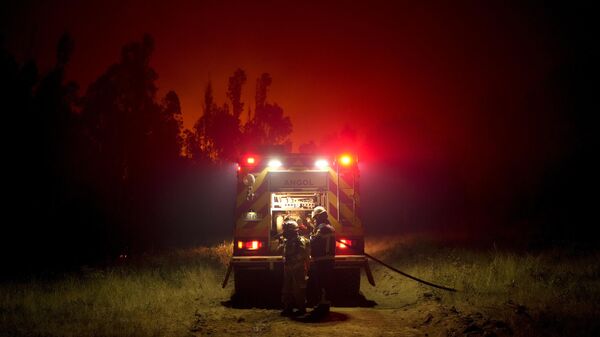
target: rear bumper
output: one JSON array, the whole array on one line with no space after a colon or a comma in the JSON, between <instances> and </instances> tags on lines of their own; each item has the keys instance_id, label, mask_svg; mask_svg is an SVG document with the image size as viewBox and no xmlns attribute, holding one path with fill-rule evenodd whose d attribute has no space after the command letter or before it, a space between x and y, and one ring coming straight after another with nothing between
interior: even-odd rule
<instances>
[{"instance_id":1,"label":"rear bumper","mask_svg":"<svg viewBox=\"0 0 600 337\"><path fill-rule=\"evenodd\" d=\"M283 264L283 256L234 256L231 261L231 265L235 269L270 270L273 270L277 268L281 268ZM360 268L364 266L367 261L366 255L337 255L335 258L334 268L338 269L355 268Z\"/></svg>"},{"instance_id":2,"label":"rear bumper","mask_svg":"<svg viewBox=\"0 0 600 337\"><path fill-rule=\"evenodd\" d=\"M231 260L231 266L235 269L267 270L273 270L276 268L281 268L283 264L283 256L234 256Z\"/></svg>"}]
</instances>

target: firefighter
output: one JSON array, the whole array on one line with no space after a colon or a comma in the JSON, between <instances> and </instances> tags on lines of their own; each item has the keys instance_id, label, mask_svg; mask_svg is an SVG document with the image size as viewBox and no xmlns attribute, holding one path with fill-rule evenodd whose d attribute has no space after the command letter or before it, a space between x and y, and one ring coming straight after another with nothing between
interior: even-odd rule
<instances>
[{"instance_id":1,"label":"firefighter","mask_svg":"<svg viewBox=\"0 0 600 337\"><path fill-rule=\"evenodd\" d=\"M311 252L311 257L314 268L311 273L314 277L317 288L320 293L320 298L319 302L314 309L312 314L316 316L323 316L329 314L330 304L329 297L331 293L332 285L332 278L334 266L335 254L335 230L329 222L327 212L325 208L321 206L317 206L312 213L312 217L316 226L314 231L310 238Z\"/></svg>"},{"instance_id":2,"label":"firefighter","mask_svg":"<svg viewBox=\"0 0 600 337\"><path fill-rule=\"evenodd\" d=\"M281 245L284 258L284 279L282 293L282 300L284 308L280 315L287 316L297 316L306 314L306 294L307 276L310 259L310 248L309 241L298 233L298 224L293 220L287 220L283 225L283 241ZM294 307L297 311L293 311Z\"/></svg>"},{"instance_id":3,"label":"firefighter","mask_svg":"<svg viewBox=\"0 0 600 337\"><path fill-rule=\"evenodd\" d=\"M310 238L310 236L314 229L310 222L310 220L307 216L307 218L303 218L299 217L297 222L299 226L299 234L304 237L308 239Z\"/></svg>"}]
</instances>

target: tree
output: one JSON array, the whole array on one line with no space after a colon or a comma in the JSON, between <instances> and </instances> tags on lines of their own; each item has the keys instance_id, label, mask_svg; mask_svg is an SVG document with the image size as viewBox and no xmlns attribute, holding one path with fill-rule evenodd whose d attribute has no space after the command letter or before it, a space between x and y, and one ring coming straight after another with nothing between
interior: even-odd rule
<instances>
[{"instance_id":1,"label":"tree","mask_svg":"<svg viewBox=\"0 0 600 337\"><path fill-rule=\"evenodd\" d=\"M223 162L236 160L242 150L247 151L251 150L260 151L278 148L288 151L292 148L289 136L292 130L292 126L289 117L285 116L282 108L276 104L267 103L267 92L272 80L270 75L265 73L257 80L255 108L255 114L251 116L242 129L240 119L244 104L241 99L242 88L246 80L245 72L238 68L229 79L228 85L227 96L232 106L231 113L227 104L220 106L215 103L211 83L208 83L204 94L203 113L194 125L193 130L185 132L185 156L197 162L199 158L207 158L213 162Z\"/></svg>"},{"instance_id":2,"label":"tree","mask_svg":"<svg viewBox=\"0 0 600 337\"><path fill-rule=\"evenodd\" d=\"M243 112L244 104L241 99L242 88L245 83L247 78L245 72L241 69L237 69L234 73L229 79L228 85L227 96L231 103L232 107L232 112L233 116L239 120L241 113Z\"/></svg>"},{"instance_id":3,"label":"tree","mask_svg":"<svg viewBox=\"0 0 600 337\"><path fill-rule=\"evenodd\" d=\"M264 73L257 81L255 101L255 111L254 115L245 125L244 130L245 146L249 148L253 147L259 150L275 147L284 147L289 151L291 144L289 137L292 131L292 126L290 118L284 115L283 109L278 104L272 104L267 102L267 95L268 89L272 82L272 78L268 73Z\"/></svg>"},{"instance_id":4,"label":"tree","mask_svg":"<svg viewBox=\"0 0 600 337\"><path fill-rule=\"evenodd\" d=\"M177 161L181 156L183 143L182 132L183 125L182 114L179 97L174 91L169 91L162 100L162 106L160 118L155 127L156 131L153 138L154 142L153 148L160 151L155 151L155 156L160 158L167 163Z\"/></svg>"},{"instance_id":5,"label":"tree","mask_svg":"<svg viewBox=\"0 0 600 337\"><path fill-rule=\"evenodd\" d=\"M93 175L97 187L104 196L107 210L117 218L115 222L123 224L119 232L130 242L145 238L151 243L157 225L152 215L154 208L149 208L148 204L155 202L156 190L164 178L162 174L171 166L175 166L181 152L181 111L177 95L173 92L168 92L161 104L156 101L156 73L149 64L154 47L153 39L146 34L141 41L129 43L123 47L119 62L111 66L88 88L81 112L87 131L94 146L95 164Z\"/></svg>"},{"instance_id":6,"label":"tree","mask_svg":"<svg viewBox=\"0 0 600 337\"><path fill-rule=\"evenodd\" d=\"M218 106L214 101L212 86L210 81L205 89L203 109L203 114L197 121L194 126L193 131L187 131L185 135L186 151L186 157L198 160L204 157L213 162L223 162L235 160L239 154L241 136L240 123L240 116L243 111L244 105L241 98L242 88L246 81L246 77L245 72L241 69L237 69L228 81L227 97L231 103L232 109L231 114L228 105Z\"/></svg>"},{"instance_id":7,"label":"tree","mask_svg":"<svg viewBox=\"0 0 600 337\"><path fill-rule=\"evenodd\" d=\"M204 157L199 145L200 141L197 132L187 129L183 133L183 153L184 157L194 162L200 162ZM196 130L196 128L193 129Z\"/></svg>"},{"instance_id":8,"label":"tree","mask_svg":"<svg viewBox=\"0 0 600 337\"><path fill-rule=\"evenodd\" d=\"M239 118L230 113L228 105L217 106L214 100L211 82L206 87L204 98L203 114L194 125L194 131L199 144L200 152L204 153L212 162L223 162L233 160L237 157L238 144L240 137L239 122Z\"/></svg>"}]
</instances>

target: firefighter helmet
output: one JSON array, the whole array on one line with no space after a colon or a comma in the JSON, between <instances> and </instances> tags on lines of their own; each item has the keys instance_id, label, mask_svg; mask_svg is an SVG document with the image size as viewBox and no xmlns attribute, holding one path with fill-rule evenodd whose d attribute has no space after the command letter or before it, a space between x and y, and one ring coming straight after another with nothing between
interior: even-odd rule
<instances>
[{"instance_id":1,"label":"firefighter helmet","mask_svg":"<svg viewBox=\"0 0 600 337\"><path fill-rule=\"evenodd\" d=\"M316 206L312 212L311 217L314 218L322 214L323 214L326 216L327 216L327 212L325 208L321 206Z\"/></svg>"},{"instance_id":2,"label":"firefighter helmet","mask_svg":"<svg viewBox=\"0 0 600 337\"><path fill-rule=\"evenodd\" d=\"M296 221L289 219L288 221L287 219L283 225L283 231L286 232L292 231L297 232L299 228L299 227Z\"/></svg>"}]
</instances>

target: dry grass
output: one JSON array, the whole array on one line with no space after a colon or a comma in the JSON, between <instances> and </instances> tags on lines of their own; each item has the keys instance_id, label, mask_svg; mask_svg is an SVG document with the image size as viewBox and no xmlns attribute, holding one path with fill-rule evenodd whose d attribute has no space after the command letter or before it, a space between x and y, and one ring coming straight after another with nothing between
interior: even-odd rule
<instances>
[{"instance_id":1,"label":"dry grass","mask_svg":"<svg viewBox=\"0 0 600 337\"><path fill-rule=\"evenodd\" d=\"M231 285L223 291L220 286L231 251L231 244L225 243L214 247L179 251L161 255L142 257L105 269L84 268L80 273L66 275L53 281L33 280L23 283L0 284L0 336L187 336L195 319L195 309L217 307L231 295ZM362 289L366 297L376 301L380 307L399 308L417 302L425 296L436 299L443 304L465 310L495 311L496 315L509 314L516 308L522 310L551 335L591 336L597 332L600 300L600 255L597 251L587 252L560 249L534 253L516 253L494 248L473 250L418 241L384 239L368 239L367 251L404 271L427 280L459 289L459 293L450 293L420 285L371 262L377 285L374 289L364 279ZM514 335L537 335L525 332Z\"/></svg>"},{"instance_id":2,"label":"dry grass","mask_svg":"<svg viewBox=\"0 0 600 337\"><path fill-rule=\"evenodd\" d=\"M229 291L222 290L220 286L224 270L222 262L230 255L230 244L222 244L214 247L175 252L157 257L142 257L105 270L85 268L76 275L68 275L56 281L33 280L26 283L0 285L0 331L2 336L180 336L187 334L194 317L194 308L201 304L216 304L229 295Z\"/></svg>"},{"instance_id":3,"label":"dry grass","mask_svg":"<svg viewBox=\"0 0 600 337\"><path fill-rule=\"evenodd\" d=\"M456 293L439 290L418 284L371 262L375 277L378 282L377 287L363 286L363 290L368 298L373 298L382 306L399 307L415 301L425 295L437 299L442 303L467 311L492 311L509 321L513 319L510 315L517 310L533 322L534 328L543 330L551 336L592 336L598 333L600 325L596 321L600 314L600 252L596 250L583 250L559 248L535 252L525 252L517 253L499 249L492 245L488 250L459 248L421 241L413 242L402 239L370 240L366 250L410 274L443 285L459 289Z\"/></svg>"}]
</instances>

